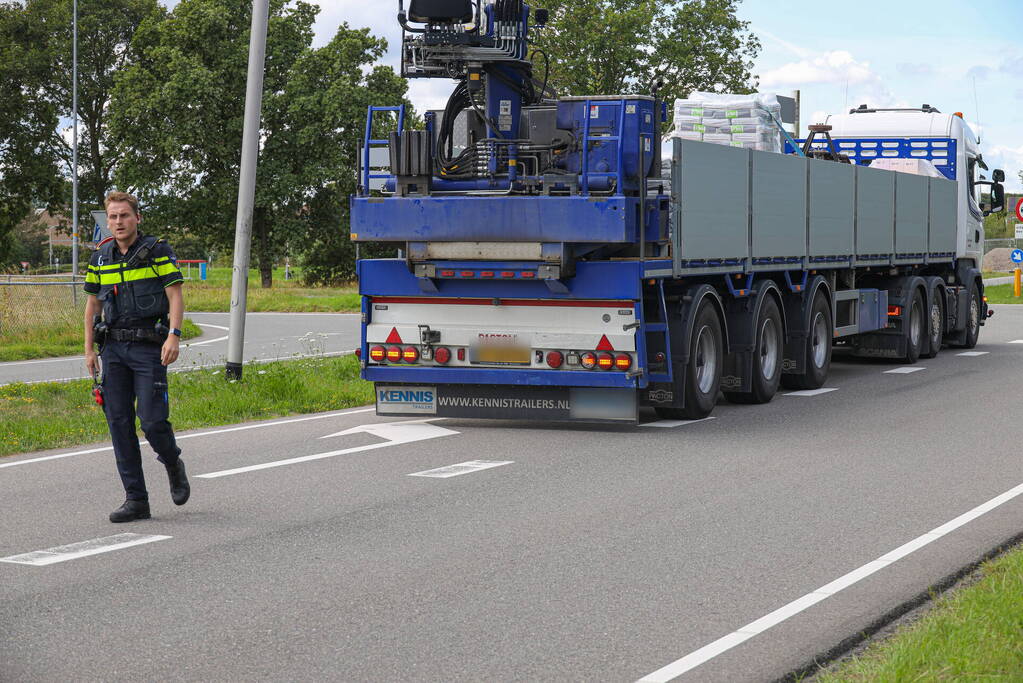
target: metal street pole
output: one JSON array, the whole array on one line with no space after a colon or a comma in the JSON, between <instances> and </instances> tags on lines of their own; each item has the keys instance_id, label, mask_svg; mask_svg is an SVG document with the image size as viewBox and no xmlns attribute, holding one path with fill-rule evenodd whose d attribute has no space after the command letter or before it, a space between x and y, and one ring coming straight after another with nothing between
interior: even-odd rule
<instances>
[{"instance_id":1,"label":"metal street pole","mask_svg":"<svg viewBox=\"0 0 1023 683\"><path fill-rule=\"evenodd\" d=\"M78 212L78 110L78 52L77 48L78 40L78 1L74 0L73 5L73 101L72 105L73 111L73 163L72 234L72 281L78 274L79 247L78 236L79 229Z\"/></svg>"},{"instance_id":2,"label":"metal street pole","mask_svg":"<svg viewBox=\"0 0 1023 683\"><path fill-rule=\"evenodd\" d=\"M258 159L261 105L269 6L269 0L253 0L243 137L236 225L230 313L229 345L225 373L227 379L241 379L242 369L247 288L257 164Z\"/></svg>"}]
</instances>

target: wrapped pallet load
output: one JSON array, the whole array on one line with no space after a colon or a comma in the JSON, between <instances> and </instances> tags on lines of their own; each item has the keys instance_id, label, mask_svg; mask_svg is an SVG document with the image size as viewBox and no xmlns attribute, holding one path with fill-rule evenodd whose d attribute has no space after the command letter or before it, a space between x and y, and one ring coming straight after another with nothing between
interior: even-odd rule
<instances>
[{"instance_id":1,"label":"wrapped pallet load","mask_svg":"<svg viewBox=\"0 0 1023 683\"><path fill-rule=\"evenodd\" d=\"M762 93L745 95L699 92L690 93L688 98L676 100L674 111L673 130L665 138L695 139L716 144L780 153L782 149L781 135L776 121L780 120L780 106L775 95ZM695 137L698 132L703 137Z\"/></svg>"}]
</instances>

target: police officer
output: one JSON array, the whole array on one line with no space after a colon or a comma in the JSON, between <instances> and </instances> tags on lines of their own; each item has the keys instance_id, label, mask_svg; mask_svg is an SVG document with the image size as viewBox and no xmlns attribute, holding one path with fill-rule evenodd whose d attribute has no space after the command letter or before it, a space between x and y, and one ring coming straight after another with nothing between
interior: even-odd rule
<instances>
[{"instance_id":1,"label":"police officer","mask_svg":"<svg viewBox=\"0 0 1023 683\"><path fill-rule=\"evenodd\" d=\"M190 488L170 421L167 367L179 357L180 328L184 312L181 275L173 251L165 241L141 234L138 228L141 219L137 199L128 193L112 192L105 200L108 228L112 234L92 255L83 287L88 295L85 314L85 358L88 371L96 377L102 360L102 388L103 404L112 440L118 471L127 495L124 504L110 514L110 522L127 522L151 517L135 420L137 412L144 434L166 468L173 502L182 506L189 498ZM100 344L99 357L92 345Z\"/></svg>"}]
</instances>

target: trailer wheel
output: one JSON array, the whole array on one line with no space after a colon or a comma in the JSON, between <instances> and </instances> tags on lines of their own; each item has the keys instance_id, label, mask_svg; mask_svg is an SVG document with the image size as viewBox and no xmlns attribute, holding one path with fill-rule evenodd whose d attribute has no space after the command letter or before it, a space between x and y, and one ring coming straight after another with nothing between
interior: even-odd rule
<instances>
[{"instance_id":1,"label":"trailer wheel","mask_svg":"<svg viewBox=\"0 0 1023 683\"><path fill-rule=\"evenodd\" d=\"M697 312L693 326L689 347L689 356L685 374L684 384L681 388L684 398L684 408L656 407L655 411L659 417L670 419L703 419L711 413L716 403L719 392L724 358L723 334L720 321L711 303L704 300Z\"/></svg>"},{"instance_id":2,"label":"trailer wheel","mask_svg":"<svg viewBox=\"0 0 1023 683\"><path fill-rule=\"evenodd\" d=\"M804 363L805 371L801 374L782 374L781 385L789 389L810 390L821 388L827 379L830 367L832 352L833 323L830 309L824 295L819 291L814 300L811 312L809 332L807 336L804 351Z\"/></svg>"},{"instance_id":3,"label":"trailer wheel","mask_svg":"<svg viewBox=\"0 0 1023 683\"><path fill-rule=\"evenodd\" d=\"M783 360L784 334L780 311L773 297L767 296L762 305L756 323L756 341L753 360L752 390L748 392L725 392L726 398L733 403L746 404L762 404L771 401L777 391L781 377L781 369Z\"/></svg>"},{"instance_id":4,"label":"trailer wheel","mask_svg":"<svg viewBox=\"0 0 1023 683\"><path fill-rule=\"evenodd\" d=\"M933 358L938 355L942 345L944 335L945 319L945 314L944 295L941 289L935 289L928 322L929 337L928 342L928 348L926 353L921 353L921 358Z\"/></svg>"},{"instance_id":5,"label":"trailer wheel","mask_svg":"<svg viewBox=\"0 0 1023 683\"><path fill-rule=\"evenodd\" d=\"M915 364L919 358L925 339L925 322L923 297L920 291L916 290L913 297L908 316L904 318L907 347L906 354L901 360L908 364Z\"/></svg>"}]
</instances>

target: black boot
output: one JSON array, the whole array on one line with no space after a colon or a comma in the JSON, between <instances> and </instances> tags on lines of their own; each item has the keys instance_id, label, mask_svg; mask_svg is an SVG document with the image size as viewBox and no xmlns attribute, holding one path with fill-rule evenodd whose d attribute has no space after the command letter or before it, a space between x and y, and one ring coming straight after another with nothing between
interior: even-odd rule
<instances>
[{"instance_id":1,"label":"black boot","mask_svg":"<svg viewBox=\"0 0 1023 683\"><path fill-rule=\"evenodd\" d=\"M151 516L148 502L128 499L116 510L110 513L109 518L111 522L116 523L128 522L141 519L149 519Z\"/></svg>"},{"instance_id":2,"label":"black boot","mask_svg":"<svg viewBox=\"0 0 1023 683\"><path fill-rule=\"evenodd\" d=\"M190 486L186 476L185 466L183 462L180 458L172 465L167 466L168 477L170 484L170 489L173 502L177 505L183 505L188 501L190 494Z\"/></svg>"}]
</instances>

